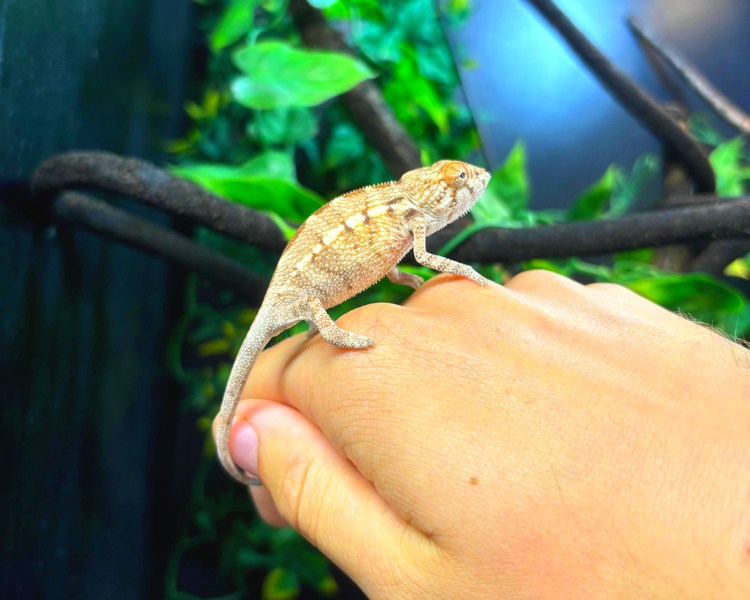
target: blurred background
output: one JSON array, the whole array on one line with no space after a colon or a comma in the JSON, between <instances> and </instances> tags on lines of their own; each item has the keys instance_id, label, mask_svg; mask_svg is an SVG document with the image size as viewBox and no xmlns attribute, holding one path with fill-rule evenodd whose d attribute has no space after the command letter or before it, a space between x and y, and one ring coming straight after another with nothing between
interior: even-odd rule
<instances>
[{"instance_id":1,"label":"blurred background","mask_svg":"<svg viewBox=\"0 0 750 600\"><path fill-rule=\"evenodd\" d=\"M446 157L473 160L517 178L512 194L522 195L523 210L567 209L614 164L621 182L639 177L637 196L660 196L659 142L610 97L547 23L523 0L370 1L338 0L312 2L352 49L351 80L321 99L270 100L255 88L254 54L262 41L279 40L293 48L303 47L287 2L268 0L58 0L0 0L0 376L3 382L3 529L2 590L13 598L275 598L362 597L355 587L291 531L272 531L255 520L245 498L217 468L207 430L236 348L254 313L239 296L148 255L75 228L61 227L33 201L28 185L35 167L48 157L72 149L102 150L148 159L231 200L248 203L264 189L263 209L296 223L325 198L394 176L335 96L364 80L375 82L425 162ZM624 21L632 14L685 55L736 103L750 109L750 5L744 0L622 0L559 0L558 6L617 65L659 101L682 100L690 113L706 112L705 105L683 86L664 85ZM210 233L119 198L117 204L232 254L267 277L275 255L231 244ZM710 124L718 139L734 133L715 119ZM734 295L732 311L746 316L745 296ZM362 300L402 298L379 288ZM732 190L745 192L746 173Z\"/></svg>"}]
</instances>

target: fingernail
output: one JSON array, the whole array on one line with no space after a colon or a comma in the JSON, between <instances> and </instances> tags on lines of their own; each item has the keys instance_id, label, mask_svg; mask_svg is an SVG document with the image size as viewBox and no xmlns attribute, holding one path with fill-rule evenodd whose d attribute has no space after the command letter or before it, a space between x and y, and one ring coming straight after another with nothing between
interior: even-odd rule
<instances>
[{"instance_id":1,"label":"fingernail","mask_svg":"<svg viewBox=\"0 0 750 600\"><path fill-rule=\"evenodd\" d=\"M250 424L244 421L241 421L234 426L231 449L232 453L232 457L236 464L250 475L254 477L258 477L258 438L256 432Z\"/></svg>"}]
</instances>

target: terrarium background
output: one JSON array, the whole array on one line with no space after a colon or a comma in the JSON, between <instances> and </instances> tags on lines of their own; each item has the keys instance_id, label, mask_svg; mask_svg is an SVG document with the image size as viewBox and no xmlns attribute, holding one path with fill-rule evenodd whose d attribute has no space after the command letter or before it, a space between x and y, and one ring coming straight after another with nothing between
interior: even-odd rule
<instances>
[{"instance_id":1,"label":"terrarium background","mask_svg":"<svg viewBox=\"0 0 750 600\"><path fill-rule=\"evenodd\" d=\"M182 533L203 439L195 430L196 416L180 408L184 392L167 370L168 343L184 311L185 275L164 262L81 231L56 229L0 201L0 376L3 382L2 476L5 483L1 588L12 597L162 598L169 558ZM198 27L196 6L183 0L61 0L0 0L0 195L12 205L28 202L28 176L42 159L68 149L92 148L166 162L165 142L183 136L188 124L183 105L197 93L206 56L205 35ZM480 128L493 168L499 165L518 136L526 140L536 208L565 206L613 162L629 169L635 157L659 146L605 93L523 1L476 0L476 13L453 41L477 61L463 73L472 108L484 119ZM728 95L747 107L750 96L750 41L743 26L750 18L750 7L742 0L599 2L595 0L569 0L558 3L621 67L661 98L668 97L622 23L625 13L639 13L686 53ZM217 576L197 557L188 566L183 585L194 593L213 592Z\"/></svg>"}]
</instances>

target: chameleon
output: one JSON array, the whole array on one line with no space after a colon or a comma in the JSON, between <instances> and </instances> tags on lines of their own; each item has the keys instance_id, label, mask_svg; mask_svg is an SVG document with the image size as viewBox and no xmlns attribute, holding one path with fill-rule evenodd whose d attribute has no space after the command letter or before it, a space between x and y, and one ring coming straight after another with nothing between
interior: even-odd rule
<instances>
[{"instance_id":1,"label":"chameleon","mask_svg":"<svg viewBox=\"0 0 750 600\"><path fill-rule=\"evenodd\" d=\"M234 463L229 452L230 433L242 390L258 356L275 336L303 320L309 324L308 335L320 334L325 341L339 348L364 349L374 345L370 338L338 327L326 311L376 283L385 276L392 282L416 289L423 281L421 277L400 271L396 265L412 248L416 262L437 271L459 275L486 286L487 280L468 265L427 252L426 237L467 213L486 188L491 175L484 169L457 160L442 160L431 165L406 172L399 180L364 187L344 194L325 204L308 217L297 230L281 255L264 298L240 348L230 374L217 418L216 435L217 454L225 470L238 481L246 485L261 485L260 480L249 476Z\"/></svg>"}]
</instances>

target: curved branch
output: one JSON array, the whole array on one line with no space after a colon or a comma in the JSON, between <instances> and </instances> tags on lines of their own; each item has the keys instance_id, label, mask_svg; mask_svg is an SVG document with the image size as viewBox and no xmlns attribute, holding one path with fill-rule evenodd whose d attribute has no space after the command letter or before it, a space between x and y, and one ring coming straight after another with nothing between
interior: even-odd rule
<instances>
[{"instance_id":1,"label":"curved branch","mask_svg":"<svg viewBox=\"0 0 750 600\"><path fill-rule=\"evenodd\" d=\"M527 0L557 31L606 89L643 125L683 164L700 192L712 192L715 188L715 177L713 171L701 146L671 118L657 102L608 60L606 56L596 48L551 0Z\"/></svg>"},{"instance_id":2,"label":"curved branch","mask_svg":"<svg viewBox=\"0 0 750 600\"><path fill-rule=\"evenodd\" d=\"M52 194L67 185L96 187L126 195L166 211L189 217L196 222L265 249L280 252L285 243L275 226L265 227L269 219L260 213L213 196L191 183L175 178L147 162L103 153L71 153L46 160L34 175L34 187L47 195L56 216L68 222L77 223L116 239L163 255L234 287L243 286L242 293L254 299L264 287L257 278L236 285L233 281L253 276L231 260L225 269L219 255L212 258L195 251L194 245L205 253L212 253L177 234L141 218L78 194L62 194L63 203ZM451 256L465 262L515 262L532 258L598 255L625 250L701 240L750 238L750 197L720 201L714 196L674 198L685 203L698 200L704 203L658 210L610 220L589 221L520 229L494 228L479 231L455 250ZM459 223L431 236L430 247L439 247L462 228ZM728 263L735 257L723 257Z\"/></svg>"},{"instance_id":3,"label":"curved branch","mask_svg":"<svg viewBox=\"0 0 750 600\"><path fill-rule=\"evenodd\" d=\"M251 303L258 304L262 301L268 282L232 260L192 241L177 233L82 193L66 192L54 198L51 208L52 212L60 221L73 225L78 225L109 238L165 258L239 292Z\"/></svg>"},{"instance_id":4,"label":"curved branch","mask_svg":"<svg viewBox=\"0 0 750 600\"><path fill-rule=\"evenodd\" d=\"M720 202L714 196L712 204L658 210L610 220L588 221L521 229L494 228L479 231L453 252L450 257L466 262L490 263L497 262L511 263L534 258L555 258L604 254L647 247L655 247L682 242L704 240L750 238L750 197Z\"/></svg>"},{"instance_id":5,"label":"curved branch","mask_svg":"<svg viewBox=\"0 0 750 600\"><path fill-rule=\"evenodd\" d=\"M231 237L257 246L262 249L280 252L286 244L284 237L272 220L265 215L219 197L186 180L176 177L146 161L133 158L126 158L106 152L69 152L54 156L40 164L34 172L31 184L34 195L48 199L63 190L73 188L92 188L111 192L133 198L172 214L206 226Z\"/></svg>"},{"instance_id":6,"label":"curved branch","mask_svg":"<svg viewBox=\"0 0 750 600\"><path fill-rule=\"evenodd\" d=\"M367 140L379 153L388 169L395 178L399 178L405 172L422 166L418 147L403 127L397 120L374 82L366 80L340 97L356 124ZM300 32L306 45L310 47L352 53L339 33L330 28L321 12L313 7L305 0L291 0L289 8L295 25Z\"/></svg>"}]
</instances>

